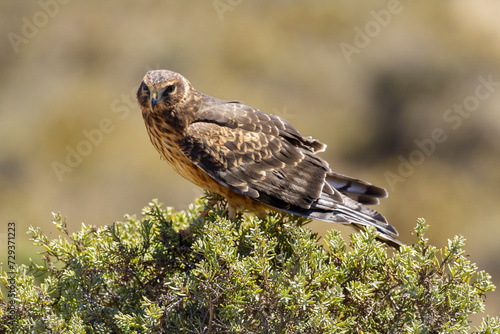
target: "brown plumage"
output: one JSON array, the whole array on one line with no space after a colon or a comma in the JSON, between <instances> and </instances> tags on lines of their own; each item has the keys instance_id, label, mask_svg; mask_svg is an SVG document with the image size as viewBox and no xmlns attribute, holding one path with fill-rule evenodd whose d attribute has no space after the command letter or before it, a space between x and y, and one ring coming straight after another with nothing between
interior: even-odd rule
<instances>
[{"instance_id":1,"label":"brown plumage","mask_svg":"<svg viewBox=\"0 0 500 334\"><path fill-rule=\"evenodd\" d=\"M246 209L260 214L271 209L319 220L344 224L351 224L358 229L367 226L374 226L379 232L379 239L397 248L402 244L396 239L398 233L381 214L361 204L377 204L380 198L387 197L387 191L364 181L333 172L327 163L316 154L324 150L326 145L310 137L304 137L286 121L278 117L248 106L240 102L219 100L195 90L187 80L179 74L168 70L156 70L147 72L137 92L137 97L151 141L162 157L183 177L206 190L219 194L227 200L231 217L237 211Z\"/></svg>"}]
</instances>

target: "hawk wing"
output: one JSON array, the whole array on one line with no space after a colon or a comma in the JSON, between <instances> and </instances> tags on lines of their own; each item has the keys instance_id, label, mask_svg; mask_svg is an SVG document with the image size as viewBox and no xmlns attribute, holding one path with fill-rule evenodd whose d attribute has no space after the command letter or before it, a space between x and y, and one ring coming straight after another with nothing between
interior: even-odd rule
<instances>
[{"instance_id":1,"label":"hawk wing","mask_svg":"<svg viewBox=\"0 0 500 334\"><path fill-rule=\"evenodd\" d=\"M198 112L196 121L189 126L181 150L195 163L219 183L240 194L280 209L285 209L291 206L307 208L319 197L323 189L324 181L329 170L328 164L313 153L324 148L324 144L312 139L303 137L289 124L277 116L270 115L236 102L221 102L215 106ZM335 199L342 201L341 197L337 194Z\"/></svg>"},{"instance_id":2,"label":"hawk wing","mask_svg":"<svg viewBox=\"0 0 500 334\"><path fill-rule=\"evenodd\" d=\"M287 122L276 116L267 114L238 102L228 102L213 99L211 103L197 112L196 119L187 129L184 140L179 146L186 156L219 183L235 192L283 211L307 217L331 222L352 223L356 226L372 225L384 234L389 236L383 239L396 240L397 232L379 213L360 204L352 199L361 198L368 198L370 203L375 203L373 198L386 196L385 191L368 183L332 172L326 162L314 153L324 150L325 145L309 137L303 137Z\"/></svg>"}]
</instances>

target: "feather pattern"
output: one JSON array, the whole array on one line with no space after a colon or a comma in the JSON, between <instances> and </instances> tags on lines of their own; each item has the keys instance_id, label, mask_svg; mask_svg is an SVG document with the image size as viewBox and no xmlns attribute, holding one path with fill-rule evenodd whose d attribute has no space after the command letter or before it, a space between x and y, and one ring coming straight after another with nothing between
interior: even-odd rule
<instances>
[{"instance_id":1,"label":"feather pattern","mask_svg":"<svg viewBox=\"0 0 500 334\"><path fill-rule=\"evenodd\" d=\"M367 226L374 226L379 232L379 239L398 249L401 244L397 239L398 233L380 213L368 208L362 204L378 204L379 198L388 197L384 189L361 180L333 172L326 161L316 155L325 149L326 145L310 137L304 137L286 121L279 117L248 106L241 102L219 100L194 90L186 79L175 72L161 70L148 72L138 91L138 99L151 140L162 156L182 175L197 185L218 193L225 197L231 205L238 202L244 207L257 212L266 207L313 219L351 225L358 229ZM150 104L150 91L163 91L169 86L169 95Z\"/></svg>"}]
</instances>

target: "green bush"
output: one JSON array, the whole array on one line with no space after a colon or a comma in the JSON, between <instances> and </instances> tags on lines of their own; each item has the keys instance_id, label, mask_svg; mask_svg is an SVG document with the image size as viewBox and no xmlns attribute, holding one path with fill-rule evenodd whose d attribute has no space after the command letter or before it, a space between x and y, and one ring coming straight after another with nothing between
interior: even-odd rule
<instances>
[{"instance_id":1,"label":"green bush","mask_svg":"<svg viewBox=\"0 0 500 334\"><path fill-rule=\"evenodd\" d=\"M219 204L203 219L198 218L207 201L201 198L186 212L176 212L153 201L143 212L143 219L126 216L126 221L99 228L83 225L79 232L68 235L64 218L54 214L54 222L63 235L55 239L48 238L39 228L29 228L33 243L44 248L44 266L34 264L17 266L12 281L5 272L1 277L7 289L15 285L16 297L9 303L3 297L0 306L0 330L9 333L456 333L466 333L470 330L468 316L484 310L483 297L486 292L494 290L488 274L481 271L463 255L463 237L456 237L441 251L430 245L424 235L427 228L423 220L419 220L415 229L416 242L396 252L375 241L375 230L352 234L350 250L338 232L332 229L325 237L326 247L319 246L316 235L304 226L306 220L274 213L261 220L251 215L239 216L231 221L224 218L224 203ZM487 317L475 333L500 333L500 319ZM43 283L35 285L35 277L45 273Z\"/></svg>"}]
</instances>

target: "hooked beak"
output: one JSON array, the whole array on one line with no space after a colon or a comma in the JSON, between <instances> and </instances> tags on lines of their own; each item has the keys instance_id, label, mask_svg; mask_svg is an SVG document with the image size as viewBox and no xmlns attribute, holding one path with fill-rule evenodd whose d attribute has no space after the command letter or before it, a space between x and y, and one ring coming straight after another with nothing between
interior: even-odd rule
<instances>
[{"instance_id":1,"label":"hooked beak","mask_svg":"<svg viewBox=\"0 0 500 334\"><path fill-rule=\"evenodd\" d=\"M151 108L154 110L155 105L158 103L158 92L157 90L153 90L151 94Z\"/></svg>"}]
</instances>

